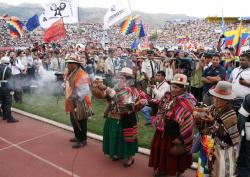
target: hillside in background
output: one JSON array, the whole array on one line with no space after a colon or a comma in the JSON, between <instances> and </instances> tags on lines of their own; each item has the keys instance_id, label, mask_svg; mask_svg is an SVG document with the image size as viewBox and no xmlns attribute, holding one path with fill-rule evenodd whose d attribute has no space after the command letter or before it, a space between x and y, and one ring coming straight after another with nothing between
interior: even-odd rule
<instances>
[{"instance_id":1,"label":"hillside in background","mask_svg":"<svg viewBox=\"0 0 250 177\"><path fill-rule=\"evenodd\" d=\"M43 9L39 4L30 4L24 3L17 6L7 5L9 4L4 3L0 3L0 15L6 13L10 16L14 16L21 17L25 19L27 19L36 14L40 15L42 13ZM163 21L171 20L175 20L179 19L183 20L194 19L194 17L190 17L183 14L167 14L163 13L159 14L153 14L134 11L133 14L138 15L142 18L143 22L148 24L152 27L161 27L161 25L165 22ZM80 22L101 23L103 23L103 17L107 10L108 9L102 8L84 8L80 7L79 10L79 16Z\"/></svg>"}]
</instances>

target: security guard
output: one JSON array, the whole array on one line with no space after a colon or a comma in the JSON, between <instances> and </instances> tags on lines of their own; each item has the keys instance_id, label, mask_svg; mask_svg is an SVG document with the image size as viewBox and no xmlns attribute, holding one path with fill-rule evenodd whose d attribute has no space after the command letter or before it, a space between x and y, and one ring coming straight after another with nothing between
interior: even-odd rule
<instances>
[{"instance_id":1,"label":"security guard","mask_svg":"<svg viewBox=\"0 0 250 177\"><path fill-rule=\"evenodd\" d=\"M4 56L0 61L1 61L0 66L0 99L2 103L3 116L3 120L7 120L8 123L14 123L19 121L12 117L11 112L12 100L11 93L14 93L11 90L9 82L10 79L12 74L11 70L8 65L9 65L10 61L9 57Z\"/></svg>"},{"instance_id":2,"label":"security guard","mask_svg":"<svg viewBox=\"0 0 250 177\"><path fill-rule=\"evenodd\" d=\"M238 121L238 129L241 134L241 141L239 154L237 162L237 177L246 177L250 175L250 144L249 135L250 129L249 125L250 119L250 94L248 94L245 98L243 102L241 107L238 112L239 112Z\"/></svg>"}]
</instances>

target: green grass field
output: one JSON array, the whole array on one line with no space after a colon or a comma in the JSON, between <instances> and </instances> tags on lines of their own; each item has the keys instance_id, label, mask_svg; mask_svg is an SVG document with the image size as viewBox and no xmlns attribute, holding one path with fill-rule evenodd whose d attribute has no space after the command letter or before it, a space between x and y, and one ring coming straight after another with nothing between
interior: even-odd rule
<instances>
[{"instance_id":1,"label":"green grass field","mask_svg":"<svg viewBox=\"0 0 250 177\"><path fill-rule=\"evenodd\" d=\"M52 120L69 125L70 125L69 115L66 114L64 110L64 98L60 96L58 103L57 102L57 97L56 97L51 94L41 93L39 94L24 94L23 97L23 103L21 104L14 104L13 107L32 113ZM104 109L106 102L103 100L98 100L94 98L93 97L92 102L93 106L95 115L91 117L88 122L88 131L95 133L99 135L102 135L103 131L103 127L105 119L103 117ZM138 114L138 118L139 124L138 123L139 131L139 146L149 148L152 138L153 138L154 130L152 127L148 126L144 126L144 121L141 115Z\"/></svg>"}]
</instances>

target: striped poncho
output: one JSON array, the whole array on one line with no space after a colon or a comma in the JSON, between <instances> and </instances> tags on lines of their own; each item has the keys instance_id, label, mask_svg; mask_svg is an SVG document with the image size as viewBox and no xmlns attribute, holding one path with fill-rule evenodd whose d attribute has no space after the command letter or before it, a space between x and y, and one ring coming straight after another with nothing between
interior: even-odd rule
<instances>
[{"instance_id":1,"label":"striped poncho","mask_svg":"<svg viewBox=\"0 0 250 177\"><path fill-rule=\"evenodd\" d=\"M190 152L192 146L194 134L194 130L193 111L194 107L196 103L196 100L192 94L187 93L183 93L183 94L173 98L173 105L171 110L167 112L167 118L171 119L178 123L180 128L180 139L182 139L184 143L186 151L189 152Z\"/></svg>"},{"instance_id":2,"label":"striped poncho","mask_svg":"<svg viewBox=\"0 0 250 177\"><path fill-rule=\"evenodd\" d=\"M233 146L239 143L240 136L237 128L237 118L236 113L232 108L228 107L227 107L222 110L216 109L213 105L210 110L210 111L212 115L215 119L215 122L212 130L211 131L215 138L217 137L219 140L224 141L230 146ZM229 137L231 142L227 142L227 137Z\"/></svg>"}]
</instances>

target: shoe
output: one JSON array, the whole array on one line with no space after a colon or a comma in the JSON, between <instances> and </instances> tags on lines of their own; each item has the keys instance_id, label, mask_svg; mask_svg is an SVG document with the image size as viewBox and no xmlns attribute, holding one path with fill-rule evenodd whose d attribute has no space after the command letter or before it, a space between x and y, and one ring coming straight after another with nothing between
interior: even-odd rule
<instances>
[{"instance_id":1,"label":"shoe","mask_svg":"<svg viewBox=\"0 0 250 177\"><path fill-rule=\"evenodd\" d=\"M79 148L83 147L88 143L85 141L81 142L76 142L73 146L72 144L72 148L76 149Z\"/></svg>"},{"instance_id":2,"label":"shoe","mask_svg":"<svg viewBox=\"0 0 250 177\"><path fill-rule=\"evenodd\" d=\"M155 172L153 175L153 177L161 177L166 176L166 173L164 172Z\"/></svg>"},{"instance_id":3,"label":"shoe","mask_svg":"<svg viewBox=\"0 0 250 177\"><path fill-rule=\"evenodd\" d=\"M143 125L147 126L150 126L152 124L148 122Z\"/></svg>"},{"instance_id":4,"label":"shoe","mask_svg":"<svg viewBox=\"0 0 250 177\"><path fill-rule=\"evenodd\" d=\"M75 138L72 138L68 141L73 142L77 142L79 141Z\"/></svg>"},{"instance_id":5,"label":"shoe","mask_svg":"<svg viewBox=\"0 0 250 177\"><path fill-rule=\"evenodd\" d=\"M7 123L15 123L20 121L16 119L15 119L9 119L8 118Z\"/></svg>"},{"instance_id":6,"label":"shoe","mask_svg":"<svg viewBox=\"0 0 250 177\"><path fill-rule=\"evenodd\" d=\"M133 160L129 163L127 163L127 161L123 163L124 168L125 167L129 167L134 164L134 161L136 160L132 159Z\"/></svg>"},{"instance_id":7,"label":"shoe","mask_svg":"<svg viewBox=\"0 0 250 177\"><path fill-rule=\"evenodd\" d=\"M117 161L123 158L118 156L113 156L112 159L112 161Z\"/></svg>"}]
</instances>

